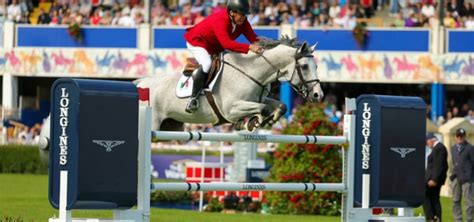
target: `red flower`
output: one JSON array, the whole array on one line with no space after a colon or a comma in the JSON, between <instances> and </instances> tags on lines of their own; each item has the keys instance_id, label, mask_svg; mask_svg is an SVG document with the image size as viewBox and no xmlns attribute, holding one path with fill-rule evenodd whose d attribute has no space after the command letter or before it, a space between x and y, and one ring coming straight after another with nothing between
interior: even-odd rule
<instances>
[{"instance_id":1,"label":"red flower","mask_svg":"<svg viewBox=\"0 0 474 222\"><path fill-rule=\"evenodd\" d=\"M292 198L291 196L289 200L294 203L297 203L298 201L297 197L296 199L295 196L292 196Z\"/></svg>"},{"instance_id":2,"label":"red flower","mask_svg":"<svg viewBox=\"0 0 474 222\"><path fill-rule=\"evenodd\" d=\"M276 158L280 158L281 157L281 153L279 151L275 151L274 156Z\"/></svg>"},{"instance_id":3,"label":"red flower","mask_svg":"<svg viewBox=\"0 0 474 222\"><path fill-rule=\"evenodd\" d=\"M315 144L311 144L307 145L307 151L310 153L315 153L317 150L317 148Z\"/></svg>"},{"instance_id":4,"label":"red flower","mask_svg":"<svg viewBox=\"0 0 474 222\"><path fill-rule=\"evenodd\" d=\"M304 194L300 193L295 195L294 195L290 197L290 201L296 204L297 203L303 198L304 198Z\"/></svg>"},{"instance_id":5,"label":"red flower","mask_svg":"<svg viewBox=\"0 0 474 222\"><path fill-rule=\"evenodd\" d=\"M321 124L321 120L318 120L314 122L313 121L312 126L314 128L318 128Z\"/></svg>"},{"instance_id":6,"label":"red flower","mask_svg":"<svg viewBox=\"0 0 474 222\"><path fill-rule=\"evenodd\" d=\"M294 152L290 151L289 151L285 153L285 157L288 158L294 156Z\"/></svg>"},{"instance_id":7,"label":"red flower","mask_svg":"<svg viewBox=\"0 0 474 222\"><path fill-rule=\"evenodd\" d=\"M332 148L333 148L334 145L330 144L326 144L323 149L322 151L323 153L327 153L328 150Z\"/></svg>"},{"instance_id":8,"label":"red flower","mask_svg":"<svg viewBox=\"0 0 474 222\"><path fill-rule=\"evenodd\" d=\"M297 173L293 174L291 178L296 181L300 181L304 179L304 175L301 173Z\"/></svg>"},{"instance_id":9,"label":"red flower","mask_svg":"<svg viewBox=\"0 0 474 222\"><path fill-rule=\"evenodd\" d=\"M290 175L281 175L280 178L282 181L283 182L289 181L291 177Z\"/></svg>"}]
</instances>

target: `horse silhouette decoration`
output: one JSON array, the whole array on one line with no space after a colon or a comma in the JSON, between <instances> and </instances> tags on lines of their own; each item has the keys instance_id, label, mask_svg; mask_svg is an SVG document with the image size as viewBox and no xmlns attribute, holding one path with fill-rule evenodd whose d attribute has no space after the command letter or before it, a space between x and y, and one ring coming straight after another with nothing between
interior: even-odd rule
<instances>
[{"instance_id":1,"label":"horse silhouette decoration","mask_svg":"<svg viewBox=\"0 0 474 222\"><path fill-rule=\"evenodd\" d=\"M328 75L329 75L330 72L333 71L338 75L340 75L340 72L342 67L342 63L337 63L332 56L332 55L329 54L329 58L324 58L323 57L322 62L326 63Z\"/></svg>"},{"instance_id":2,"label":"horse silhouette decoration","mask_svg":"<svg viewBox=\"0 0 474 222\"><path fill-rule=\"evenodd\" d=\"M452 63L447 63L446 60L447 59L443 60L442 65L446 77L451 76L453 73L457 75L456 79L459 79L461 76L460 70L462 65L466 63L463 58L459 60L458 56L454 56L456 57L450 62ZM451 79L455 79L453 78L451 77Z\"/></svg>"},{"instance_id":3,"label":"horse silhouette decoration","mask_svg":"<svg viewBox=\"0 0 474 222\"><path fill-rule=\"evenodd\" d=\"M215 81L211 91L216 110L211 105L205 96L200 95L200 108L195 112L190 114L184 111L189 98L178 98L175 93L175 88L181 76L162 73L152 77L143 78L136 81L137 87L150 88L150 103L153 109L152 116L153 120L152 125L153 130L183 130L183 123L206 123L219 124L224 122L233 123L236 129L252 131L258 128L275 123L287 110L286 106L281 102L268 97L271 83L278 81L283 82L288 82L302 97L311 102L321 101L323 97L323 91L316 72L317 67L312 56L315 46L309 47L306 42L300 43L285 36L280 40L261 39L258 43L266 50L261 54L250 53L246 54L229 52L223 54L223 65L222 72Z\"/></svg>"},{"instance_id":4,"label":"horse silhouette decoration","mask_svg":"<svg viewBox=\"0 0 474 222\"><path fill-rule=\"evenodd\" d=\"M112 62L115 57L115 55L111 55L109 51L108 50L102 58L99 58L97 55L95 59L97 67L98 67L98 71L103 72L104 72L108 71L109 67L110 67Z\"/></svg>"}]
</instances>

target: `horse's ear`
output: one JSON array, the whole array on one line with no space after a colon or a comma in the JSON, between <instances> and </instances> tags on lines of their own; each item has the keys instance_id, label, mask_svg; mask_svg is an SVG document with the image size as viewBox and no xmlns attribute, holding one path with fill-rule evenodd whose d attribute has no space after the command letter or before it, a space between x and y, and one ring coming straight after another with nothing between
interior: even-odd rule
<instances>
[{"instance_id":1,"label":"horse's ear","mask_svg":"<svg viewBox=\"0 0 474 222\"><path fill-rule=\"evenodd\" d=\"M308 49L308 45L306 41L304 41L302 45L297 49L295 57L297 59L301 59L299 58L305 57L305 56L307 53Z\"/></svg>"},{"instance_id":2,"label":"horse's ear","mask_svg":"<svg viewBox=\"0 0 474 222\"><path fill-rule=\"evenodd\" d=\"M316 47L318 44L318 42L317 42L312 46L311 47L311 52L314 52L316 48Z\"/></svg>"},{"instance_id":3,"label":"horse's ear","mask_svg":"<svg viewBox=\"0 0 474 222\"><path fill-rule=\"evenodd\" d=\"M307 51L308 47L308 45L306 41L304 41L297 51L298 54L303 54Z\"/></svg>"},{"instance_id":4,"label":"horse's ear","mask_svg":"<svg viewBox=\"0 0 474 222\"><path fill-rule=\"evenodd\" d=\"M297 39L295 36L293 39L292 37L289 41L290 46L291 45L295 45L297 43Z\"/></svg>"}]
</instances>

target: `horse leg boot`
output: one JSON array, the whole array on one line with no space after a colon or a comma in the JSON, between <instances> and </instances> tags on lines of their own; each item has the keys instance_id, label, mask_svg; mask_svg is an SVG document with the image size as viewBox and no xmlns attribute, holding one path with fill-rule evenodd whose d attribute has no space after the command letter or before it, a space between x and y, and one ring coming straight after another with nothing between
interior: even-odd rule
<instances>
[{"instance_id":1,"label":"horse leg boot","mask_svg":"<svg viewBox=\"0 0 474 222\"><path fill-rule=\"evenodd\" d=\"M192 97L190 101L187 104L185 111L189 113L193 113L194 112L199 108L199 96L204 87L207 77L208 74L203 71L201 66L193 76L193 84Z\"/></svg>"},{"instance_id":2,"label":"horse leg boot","mask_svg":"<svg viewBox=\"0 0 474 222\"><path fill-rule=\"evenodd\" d=\"M269 111L270 107L268 106L267 105L266 109L262 110L262 115L265 117L261 124L263 125L260 127L264 127L268 124L270 126L276 123L280 118L282 116L287 112L287 108L285 104L279 104L273 111Z\"/></svg>"},{"instance_id":3,"label":"horse leg boot","mask_svg":"<svg viewBox=\"0 0 474 222\"><path fill-rule=\"evenodd\" d=\"M285 104L280 102L280 101L273 99L266 97L268 98L265 98L264 102L266 105L264 109L263 109L261 113L264 117L264 119L261 124L262 126L260 127L266 127L264 126L270 125L270 126L277 122L287 111L287 108Z\"/></svg>"}]
</instances>

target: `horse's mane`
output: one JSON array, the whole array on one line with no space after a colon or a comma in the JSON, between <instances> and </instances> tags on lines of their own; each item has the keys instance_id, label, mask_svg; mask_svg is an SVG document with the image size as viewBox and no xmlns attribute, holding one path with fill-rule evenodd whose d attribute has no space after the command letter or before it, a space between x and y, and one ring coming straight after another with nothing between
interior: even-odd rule
<instances>
[{"instance_id":1,"label":"horse's mane","mask_svg":"<svg viewBox=\"0 0 474 222\"><path fill-rule=\"evenodd\" d=\"M275 40L268 38L263 37L259 37L259 41L255 44L257 44L265 49L271 49L281 44L284 45L294 48L300 48L303 44L302 42L298 42L296 38L291 38L286 35L283 35L280 40ZM310 47L304 47L299 53L299 54L304 55L308 55L312 53L312 51Z\"/></svg>"},{"instance_id":2,"label":"horse's mane","mask_svg":"<svg viewBox=\"0 0 474 222\"><path fill-rule=\"evenodd\" d=\"M257 44L265 49L271 49L281 44L289 46L295 48L299 47L303 44L300 42L298 42L296 38L291 38L284 34L280 40L276 40L264 37L259 37L259 41L255 44Z\"/></svg>"}]
</instances>

